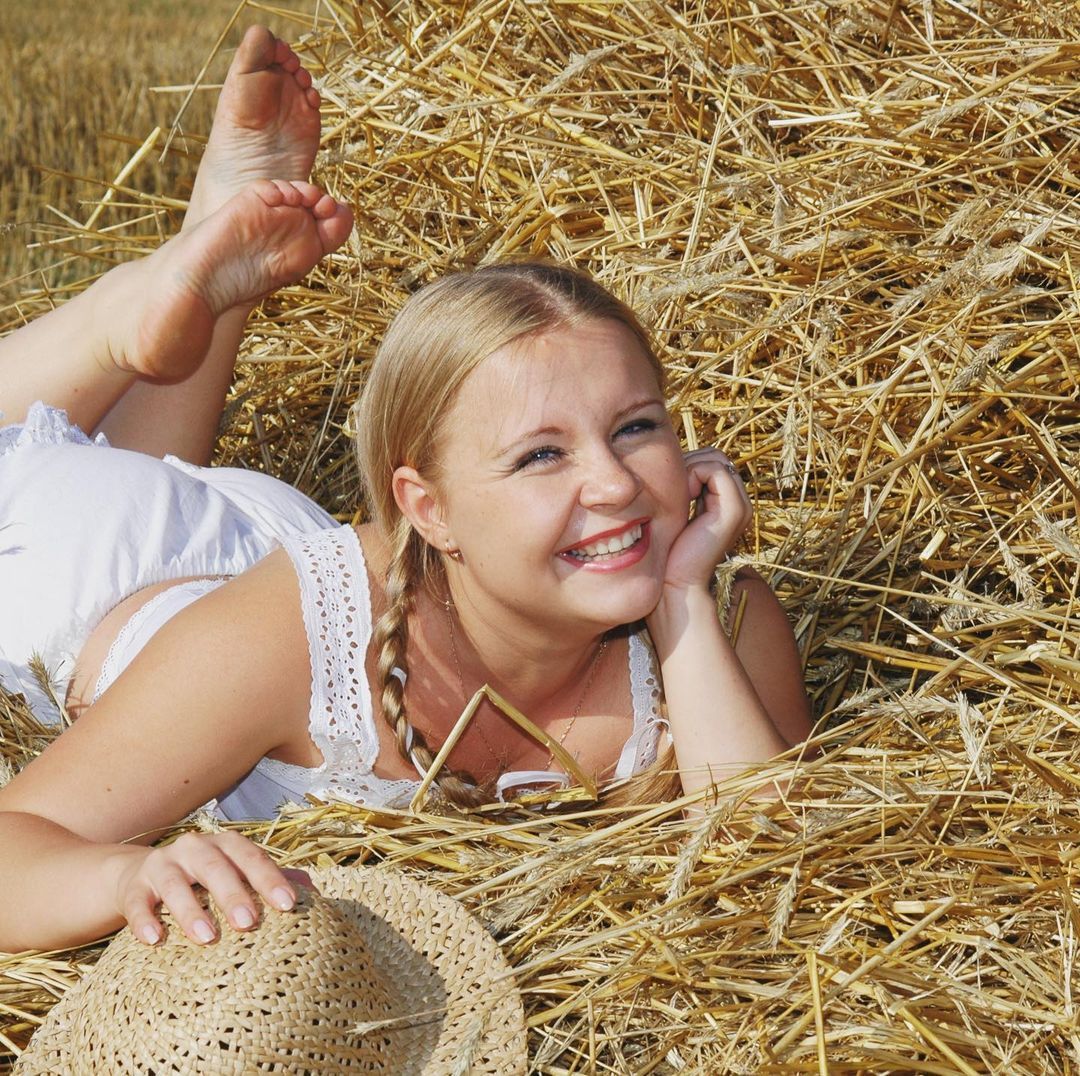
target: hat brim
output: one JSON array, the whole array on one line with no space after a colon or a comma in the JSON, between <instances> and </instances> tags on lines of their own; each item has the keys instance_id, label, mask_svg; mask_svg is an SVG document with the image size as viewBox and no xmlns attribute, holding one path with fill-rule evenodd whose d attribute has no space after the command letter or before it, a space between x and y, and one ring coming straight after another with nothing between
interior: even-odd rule
<instances>
[{"instance_id":1,"label":"hat brim","mask_svg":"<svg viewBox=\"0 0 1080 1076\"><path fill-rule=\"evenodd\" d=\"M356 1029L373 1043L388 1042L387 1072L433 1076L454 1071L517 1076L526 1070L526 1040L522 1002L510 969L498 945L479 920L455 899L417 880L386 868L336 867L309 870L318 893L354 905L344 910L359 927L368 951L383 979L392 1016ZM88 1069L77 1054L71 1029L99 973L95 967L55 1005L16 1064L16 1074L75 1074ZM139 946L126 931L111 942L108 949ZM137 1058L124 1059L116 1056L124 1071L141 1071ZM416 1059L403 1069L401 1047L407 1039L410 1047L405 1053ZM379 1071L365 1062L362 1071ZM193 953L209 951L190 945ZM147 956L161 951L140 949Z\"/></svg>"}]
</instances>

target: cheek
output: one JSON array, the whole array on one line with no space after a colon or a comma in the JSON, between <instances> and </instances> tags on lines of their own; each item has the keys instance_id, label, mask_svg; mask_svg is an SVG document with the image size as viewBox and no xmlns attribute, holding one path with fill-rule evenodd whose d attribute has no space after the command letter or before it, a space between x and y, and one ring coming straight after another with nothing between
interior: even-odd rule
<instances>
[{"instance_id":1,"label":"cheek","mask_svg":"<svg viewBox=\"0 0 1080 1076\"><path fill-rule=\"evenodd\" d=\"M660 488L664 510L664 531L667 542L672 542L685 527L688 521L692 505L686 469L681 451L670 462L664 473L663 484Z\"/></svg>"},{"instance_id":2,"label":"cheek","mask_svg":"<svg viewBox=\"0 0 1080 1076\"><path fill-rule=\"evenodd\" d=\"M460 498L455 507L459 521L456 530L470 554L469 561L476 570L502 571L508 563L512 564L526 554L531 538L538 533L545 517L543 500L520 498L489 490L477 490L469 498Z\"/></svg>"},{"instance_id":3,"label":"cheek","mask_svg":"<svg viewBox=\"0 0 1080 1076\"><path fill-rule=\"evenodd\" d=\"M686 466L681 450L676 443L674 447L667 449L662 467L658 467L656 480L658 489L662 492L666 504L684 507L688 512L690 501L689 483Z\"/></svg>"}]
</instances>

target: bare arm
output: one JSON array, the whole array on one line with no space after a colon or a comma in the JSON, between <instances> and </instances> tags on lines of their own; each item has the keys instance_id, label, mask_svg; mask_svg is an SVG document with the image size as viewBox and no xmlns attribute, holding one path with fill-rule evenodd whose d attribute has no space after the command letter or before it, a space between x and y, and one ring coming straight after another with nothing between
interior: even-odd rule
<instances>
[{"instance_id":1,"label":"bare arm","mask_svg":"<svg viewBox=\"0 0 1080 1076\"><path fill-rule=\"evenodd\" d=\"M732 620L742 604L734 647L737 656L767 714L788 748L803 742L811 731L811 714L802 661L788 617L773 591L759 574L750 569L741 569L732 591Z\"/></svg>"},{"instance_id":2,"label":"bare arm","mask_svg":"<svg viewBox=\"0 0 1080 1076\"><path fill-rule=\"evenodd\" d=\"M295 897L282 873L255 847L236 834L186 836L164 850L140 846L236 781L264 755L278 748L306 749L310 669L295 580L285 554L274 554L256 568L195 603L163 627L101 700L0 792L0 871L5 899L0 904L0 949L45 948L85 942L114 929L127 919L142 938L159 925L154 908L164 900L192 939L206 941L197 924L206 920L190 888L196 880L209 889L234 926L252 925L255 910L243 884L244 877L275 907Z\"/></svg>"},{"instance_id":3,"label":"bare arm","mask_svg":"<svg viewBox=\"0 0 1080 1076\"><path fill-rule=\"evenodd\" d=\"M730 550L750 518L750 505L741 484L723 455L708 450L689 455L690 496L702 498L702 509L672 547L662 598L646 621L659 658L674 747L684 791L694 793L750 764L771 758L806 737L810 729L809 714L797 648L784 613L764 581L754 573L738 581L736 594L745 593L747 599L736 647L728 641L708 585L714 566Z\"/></svg>"}]
</instances>

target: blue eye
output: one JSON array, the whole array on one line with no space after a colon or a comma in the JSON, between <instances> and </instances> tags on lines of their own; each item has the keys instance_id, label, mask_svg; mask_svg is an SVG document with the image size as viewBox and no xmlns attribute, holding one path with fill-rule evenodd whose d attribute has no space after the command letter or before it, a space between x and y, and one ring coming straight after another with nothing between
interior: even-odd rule
<instances>
[{"instance_id":1,"label":"blue eye","mask_svg":"<svg viewBox=\"0 0 1080 1076\"><path fill-rule=\"evenodd\" d=\"M514 470L519 471L534 466L552 462L562 457L562 450L552 446L544 446L539 448L532 450L519 459L514 465Z\"/></svg>"},{"instance_id":2,"label":"blue eye","mask_svg":"<svg viewBox=\"0 0 1080 1076\"><path fill-rule=\"evenodd\" d=\"M616 436L633 436L637 434L649 432L656 430L659 424L655 420L647 418L639 418L625 424L617 430Z\"/></svg>"}]
</instances>

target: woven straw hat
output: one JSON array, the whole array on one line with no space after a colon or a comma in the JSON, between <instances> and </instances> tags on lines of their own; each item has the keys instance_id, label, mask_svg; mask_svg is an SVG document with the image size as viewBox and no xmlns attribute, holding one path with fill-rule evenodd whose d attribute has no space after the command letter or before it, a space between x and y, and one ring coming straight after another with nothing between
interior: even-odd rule
<instances>
[{"instance_id":1,"label":"woven straw hat","mask_svg":"<svg viewBox=\"0 0 1080 1076\"><path fill-rule=\"evenodd\" d=\"M454 899L407 877L381 868L336 868L309 872L321 895L304 893L293 913L268 913L257 931L226 931L212 946L195 945L174 928L156 948L140 944L127 929L116 936L86 978L55 1005L16 1066L18 1074L206 1074L342 1072L401 1074L523 1074L527 1063L522 1002L499 947L480 922Z\"/></svg>"}]
</instances>

